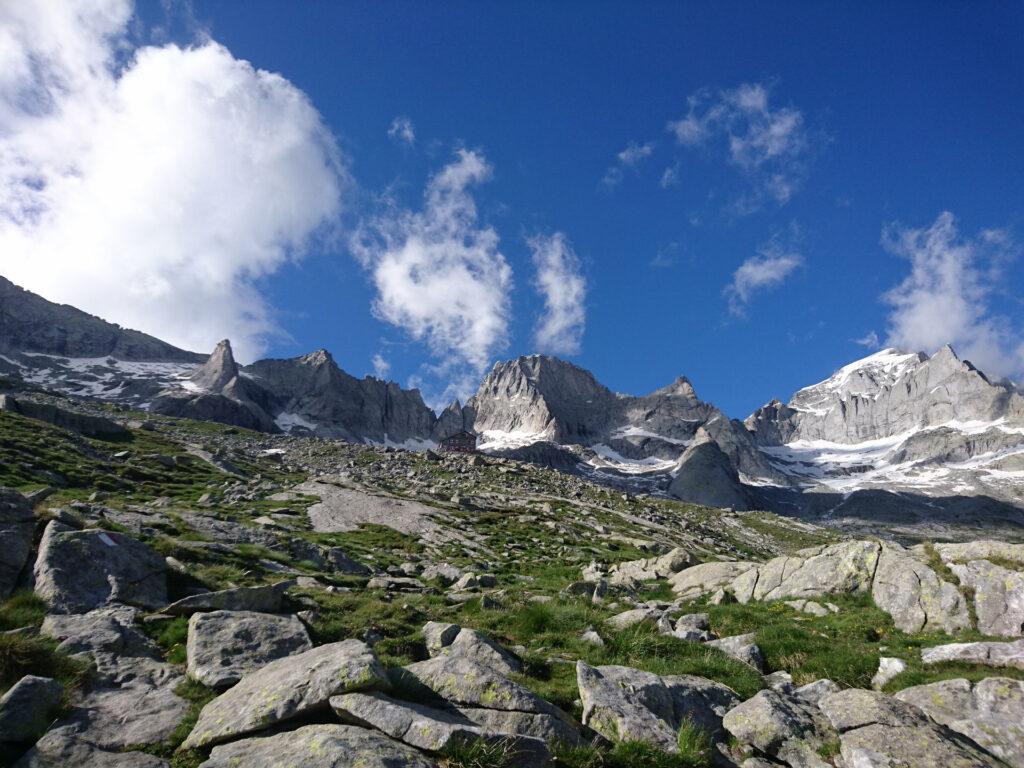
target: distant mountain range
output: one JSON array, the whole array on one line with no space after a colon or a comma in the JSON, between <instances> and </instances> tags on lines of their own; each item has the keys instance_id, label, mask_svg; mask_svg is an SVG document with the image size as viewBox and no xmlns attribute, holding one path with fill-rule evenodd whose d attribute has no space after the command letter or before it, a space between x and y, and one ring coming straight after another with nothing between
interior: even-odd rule
<instances>
[{"instance_id":1,"label":"distant mountain range","mask_svg":"<svg viewBox=\"0 0 1024 768\"><path fill-rule=\"evenodd\" d=\"M947 346L930 356L887 349L843 367L828 379L798 391L786 405L774 399L741 423L700 399L684 376L645 397L613 393L589 372L558 358L534 355L496 363L466 405L455 402L436 416L417 392L369 376L359 380L343 371L324 349L296 358L237 365L226 339L208 356L182 350L143 333L122 328L68 306L51 303L0 278L0 373L69 395L112 401L165 414L228 423L269 432L288 432L423 450L460 428L478 432L481 449L587 475L622 489L668 494L701 504L739 509L765 508L872 532L878 527L945 530L1024 525L1024 397L1012 384L991 380Z\"/></svg>"}]
</instances>

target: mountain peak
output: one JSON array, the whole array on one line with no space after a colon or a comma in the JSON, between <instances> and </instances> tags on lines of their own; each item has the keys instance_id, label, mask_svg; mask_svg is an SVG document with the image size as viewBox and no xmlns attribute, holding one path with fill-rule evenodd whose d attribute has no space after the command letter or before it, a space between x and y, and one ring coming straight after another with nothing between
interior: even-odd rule
<instances>
[{"instance_id":1,"label":"mountain peak","mask_svg":"<svg viewBox=\"0 0 1024 768\"><path fill-rule=\"evenodd\" d=\"M228 383L238 375L238 367L234 359L229 339L224 339L219 342L204 365L190 376L189 380L195 387L213 392L221 392Z\"/></svg>"}]
</instances>

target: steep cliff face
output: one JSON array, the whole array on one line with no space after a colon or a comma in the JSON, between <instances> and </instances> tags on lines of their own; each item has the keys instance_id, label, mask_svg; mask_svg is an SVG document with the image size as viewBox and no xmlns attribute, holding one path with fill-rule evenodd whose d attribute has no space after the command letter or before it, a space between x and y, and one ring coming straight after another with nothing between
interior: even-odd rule
<instances>
[{"instance_id":1,"label":"steep cliff face","mask_svg":"<svg viewBox=\"0 0 1024 768\"><path fill-rule=\"evenodd\" d=\"M230 424L260 431L275 432L280 431L271 416L260 403L267 401L266 392L241 376L228 340L221 340L204 365L187 378L163 391L150 404L151 412Z\"/></svg>"},{"instance_id":2,"label":"steep cliff face","mask_svg":"<svg viewBox=\"0 0 1024 768\"><path fill-rule=\"evenodd\" d=\"M372 377L357 379L340 369L325 349L293 359L259 361L242 369L267 395L269 406L279 427L287 431L306 430L320 436L342 438L357 442L369 441L381 443L416 445L429 440L436 419L434 413L424 403L418 390L403 390L397 383L382 381Z\"/></svg>"},{"instance_id":3,"label":"steep cliff face","mask_svg":"<svg viewBox=\"0 0 1024 768\"><path fill-rule=\"evenodd\" d=\"M203 361L203 355L186 351L141 332L122 328L70 306L51 302L0 277L0 351L32 353L70 358L91 358L112 357L124 361L198 363Z\"/></svg>"}]
</instances>

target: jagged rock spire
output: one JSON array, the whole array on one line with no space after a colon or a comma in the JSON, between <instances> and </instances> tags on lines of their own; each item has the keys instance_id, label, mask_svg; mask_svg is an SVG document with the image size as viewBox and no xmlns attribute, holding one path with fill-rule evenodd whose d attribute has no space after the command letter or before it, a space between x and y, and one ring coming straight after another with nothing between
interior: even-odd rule
<instances>
[{"instance_id":1,"label":"jagged rock spire","mask_svg":"<svg viewBox=\"0 0 1024 768\"><path fill-rule=\"evenodd\" d=\"M189 377L189 381L195 386L208 391L220 393L228 383L238 375L238 367L234 359L229 340L225 339L219 342L205 364Z\"/></svg>"}]
</instances>

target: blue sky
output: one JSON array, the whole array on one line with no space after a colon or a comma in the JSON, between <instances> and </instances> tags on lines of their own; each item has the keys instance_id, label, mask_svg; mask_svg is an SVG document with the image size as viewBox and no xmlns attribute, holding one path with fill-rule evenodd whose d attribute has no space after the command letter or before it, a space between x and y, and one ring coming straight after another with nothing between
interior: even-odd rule
<instances>
[{"instance_id":1,"label":"blue sky","mask_svg":"<svg viewBox=\"0 0 1024 768\"><path fill-rule=\"evenodd\" d=\"M196 2L189 8L146 2L137 6L113 81L140 45L194 47L210 37L237 59L282 76L307 97L340 156L338 203L314 216L323 226L299 259L268 260L250 274L243 257L229 263L246 296L260 297L269 316L264 354L289 357L323 346L352 374L372 373L377 355L399 383L417 382L436 401L452 380L465 387L487 361L537 351L536 325L556 313L568 326L555 329L555 347L616 391L643 394L686 374L701 396L741 419L763 402L824 378L840 365L870 352L870 335L924 348L949 340L995 372L1019 379L1023 371L1024 269L1016 245L1024 235L1024 6L1020 3L492 3L366 3ZM440 332L400 294L382 311L376 270L411 237L448 226L425 208L424 194L445 167L471 174L451 190L462 213L475 209L469 233L494 232L498 244L472 244L493 269L496 252L511 276L492 270L479 313L506 325L469 350L451 336L474 318L457 317ZM556 236L561 257L547 306L537 287L537 246ZM123 319L166 334L167 316L149 318L141 308ZM319 200L298 185L283 197L308 210ZM362 253L352 247L354 232L377 238ZM225 335L206 325L190 339ZM484 162L476 174L459 157ZM49 292L78 298L54 283Z\"/></svg>"}]
</instances>

